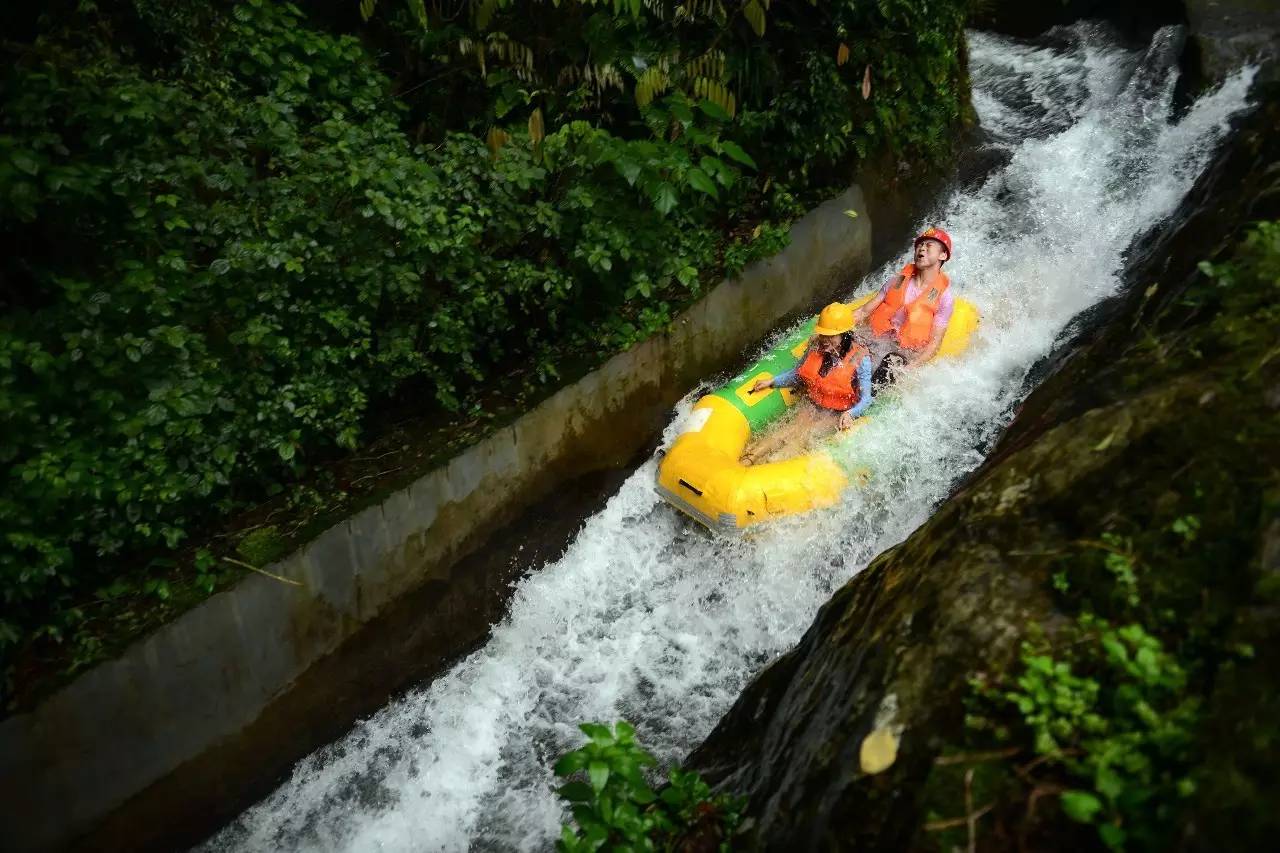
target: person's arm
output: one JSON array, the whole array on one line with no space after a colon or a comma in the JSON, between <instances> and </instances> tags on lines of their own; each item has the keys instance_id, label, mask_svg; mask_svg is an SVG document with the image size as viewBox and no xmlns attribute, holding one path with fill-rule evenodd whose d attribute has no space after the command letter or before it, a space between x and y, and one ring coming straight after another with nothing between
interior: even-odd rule
<instances>
[{"instance_id":1,"label":"person's arm","mask_svg":"<svg viewBox=\"0 0 1280 853\"><path fill-rule=\"evenodd\" d=\"M881 288L878 294L872 299L854 311L853 321L855 326L860 324L878 308L885 298L890 288L898 285L900 281L908 279L915 274L914 264L908 263L903 269L888 280Z\"/></svg>"},{"instance_id":2,"label":"person's arm","mask_svg":"<svg viewBox=\"0 0 1280 853\"><path fill-rule=\"evenodd\" d=\"M873 392L871 379L873 372L872 362L869 356L865 356L859 364L855 378L859 392L859 399L857 403L841 414L838 424L839 429L848 429L852 424L853 420L863 415L873 402Z\"/></svg>"},{"instance_id":3,"label":"person's arm","mask_svg":"<svg viewBox=\"0 0 1280 853\"><path fill-rule=\"evenodd\" d=\"M851 417L856 418L862 416L873 402L873 392L871 380L873 372L872 362L870 356L864 356L858 367L856 375L856 381L859 392L859 401L851 408L847 412Z\"/></svg>"},{"instance_id":4,"label":"person's arm","mask_svg":"<svg viewBox=\"0 0 1280 853\"><path fill-rule=\"evenodd\" d=\"M770 379L762 379L753 384L750 393L754 393L772 388L785 388L794 387L798 382L798 369L794 368L777 375Z\"/></svg>"},{"instance_id":5,"label":"person's arm","mask_svg":"<svg viewBox=\"0 0 1280 853\"><path fill-rule=\"evenodd\" d=\"M794 387L798 381L798 369L794 368L775 376L771 381L771 387L778 388L785 388Z\"/></svg>"},{"instance_id":6,"label":"person's arm","mask_svg":"<svg viewBox=\"0 0 1280 853\"><path fill-rule=\"evenodd\" d=\"M935 326L932 333L930 340L924 348L913 354L910 358L910 365L914 367L929 361L937 352L940 347L945 331L945 327L940 329Z\"/></svg>"},{"instance_id":7,"label":"person's arm","mask_svg":"<svg viewBox=\"0 0 1280 853\"><path fill-rule=\"evenodd\" d=\"M889 288L897 283L898 276L896 276L888 282L875 297L854 311L853 316L853 323L855 327L862 324L865 320L883 302Z\"/></svg>"}]
</instances>

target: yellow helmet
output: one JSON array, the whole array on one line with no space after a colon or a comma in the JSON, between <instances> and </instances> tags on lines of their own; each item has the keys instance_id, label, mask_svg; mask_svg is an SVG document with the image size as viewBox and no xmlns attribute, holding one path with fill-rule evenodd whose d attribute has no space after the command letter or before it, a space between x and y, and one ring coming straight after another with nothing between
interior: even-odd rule
<instances>
[{"instance_id":1,"label":"yellow helmet","mask_svg":"<svg viewBox=\"0 0 1280 853\"><path fill-rule=\"evenodd\" d=\"M820 314L814 332L819 335L839 335L851 330L854 325L854 318L852 308L839 302L828 305Z\"/></svg>"}]
</instances>

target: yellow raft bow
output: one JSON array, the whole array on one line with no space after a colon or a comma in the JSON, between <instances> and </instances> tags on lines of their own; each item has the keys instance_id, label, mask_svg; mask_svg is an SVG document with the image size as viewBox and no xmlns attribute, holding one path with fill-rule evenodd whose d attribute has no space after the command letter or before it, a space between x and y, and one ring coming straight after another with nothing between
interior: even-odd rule
<instances>
[{"instance_id":1,"label":"yellow raft bow","mask_svg":"<svg viewBox=\"0 0 1280 853\"><path fill-rule=\"evenodd\" d=\"M772 389L754 394L749 391L757 380L768 379L793 368L808 347L816 317L723 387L701 399L693 409L690 427L676 439L659 467L658 492L670 504L714 530L733 532L757 523L834 504L853 478L826 448L773 463L745 466L739 460L753 432L759 432L796 402L790 389ZM936 357L954 355L966 349L980 316L968 301L959 298ZM873 298L874 292L849 304L854 310Z\"/></svg>"}]
</instances>

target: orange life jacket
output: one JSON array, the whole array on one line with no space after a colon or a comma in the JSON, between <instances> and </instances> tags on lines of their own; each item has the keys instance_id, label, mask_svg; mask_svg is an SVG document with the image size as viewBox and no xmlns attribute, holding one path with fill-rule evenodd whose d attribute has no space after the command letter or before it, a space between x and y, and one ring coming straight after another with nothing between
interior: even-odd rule
<instances>
[{"instance_id":1,"label":"orange life jacket","mask_svg":"<svg viewBox=\"0 0 1280 853\"><path fill-rule=\"evenodd\" d=\"M825 376L819 374L823 361L822 353L815 347L811 348L798 373L811 400L818 406L837 411L844 411L855 405L860 399L860 393L854 382L857 367L868 354L866 348L854 343L844 358L839 360Z\"/></svg>"},{"instance_id":2,"label":"orange life jacket","mask_svg":"<svg viewBox=\"0 0 1280 853\"><path fill-rule=\"evenodd\" d=\"M906 306L906 320L897 332L898 345L908 349L923 349L931 339L933 322L942 298L950 283L946 274L939 271L940 284L933 285ZM908 282L917 273L913 264L908 264L901 272L901 277L895 284L890 286L882 302L872 313L869 319L873 332L877 335L885 335L893 331L892 320L904 303Z\"/></svg>"}]
</instances>

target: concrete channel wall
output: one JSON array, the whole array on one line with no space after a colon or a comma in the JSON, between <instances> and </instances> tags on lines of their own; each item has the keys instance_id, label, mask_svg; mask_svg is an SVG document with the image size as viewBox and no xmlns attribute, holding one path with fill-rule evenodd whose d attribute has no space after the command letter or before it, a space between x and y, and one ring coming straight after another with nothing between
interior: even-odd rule
<instances>
[{"instance_id":1,"label":"concrete channel wall","mask_svg":"<svg viewBox=\"0 0 1280 853\"><path fill-rule=\"evenodd\" d=\"M109 661L84 674L30 712L11 716L0 724L0 848L37 852L70 847L143 790L163 785L181 765L233 746L237 737L287 692L308 669L334 652L397 599L433 581L450 583L452 566L484 543L484 537L572 477L623 463L650 441L673 405L700 378L737 364L742 354L787 315L813 307L869 268L872 227L857 186L806 215L791 229L791 245L776 257L751 265L739 278L722 282L660 334L624 352L398 493L333 527L268 570L301 583L295 587L256 574L198 606Z\"/></svg>"}]
</instances>

